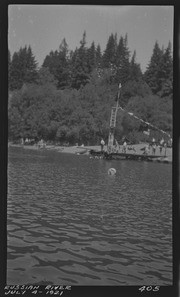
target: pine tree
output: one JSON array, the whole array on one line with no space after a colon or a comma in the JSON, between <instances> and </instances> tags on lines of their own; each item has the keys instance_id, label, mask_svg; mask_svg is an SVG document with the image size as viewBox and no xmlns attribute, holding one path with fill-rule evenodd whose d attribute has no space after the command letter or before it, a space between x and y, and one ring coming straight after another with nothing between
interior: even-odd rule
<instances>
[{"instance_id":1,"label":"pine tree","mask_svg":"<svg viewBox=\"0 0 180 297\"><path fill-rule=\"evenodd\" d=\"M140 64L137 64L136 61L136 51L134 51L134 52L131 59L130 64L130 71L129 80L131 80L138 81L142 79L142 72L140 66Z\"/></svg>"},{"instance_id":2,"label":"pine tree","mask_svg":"<svg viewBox=\"0 0 180 297\"><path fill-rule=\"evenodd\" d=\"M96 67L99 67L100 69L102 62L102 57L101 48L99 44L98 43L96 50Z\"/></svg>"},{"instance_id":3,"label":"pine tree","mask_svg":"<svg viewBox=\"0 0 180 297\"><path fill-rule=\"evenodd\" d=\"M58 87L59 89L63 89L69 86L70 82L69 71L69 52L67 43L64 37L59 47L59 51L56 50L55 52L51 51L49 55L47 55L44 61L42 66L44 67L48 67L51 74L53 74L53 75L58 82L57 88Z\"/></svg>"},{"instance_id":4,"label":"pine tree","mask_svg":"<svg viewBox=\"0 0 180 297\"><path fill-rule=\"evenodd\" d=\"M88 61L87 57L86 38L86 31L85 33L84 31L82 40L80 42L80 47L77 49L76 49L72 58L72 62L71 63L72 67L71 80L71 84L72 88L79 89L80 87L85 85L89 80Z\"/></svg>"},{"instance_id":5,"label":"pine tree","mask_svg":"<svg viewBox=\"0 0 180 297\"><path fill-rule=\"evenodd\" d=\"M67 43L65 39L66 38L64 38L60 45L59 50L59 61L57 69L57 70L58 88L63 89L69 86L70 82L69 71L69 52Z\"/></svg>"},{"instance_id":6,"label":"pine tree","mask_svg":"<svg viewBox=\"0 0 180 297\"><path fill-rule=\"evenodd\" d=\"M163 54L163 50L161 49L160 48L158 42L156 41L154 46L153 53L152 55L149 63L147 69L144 74L144 78L147 83L150 87L153 93L153 94L157 94L161 89L162 82L161 79L161 71L162 73L161 66L161 62Z\"/></svg>"},{"instance_id":7,"label":"pine tree","mask_svg":"<svg viewBox=\"0 0 180 297\"><path fill-rule=\"evenodd\" d=\"M59 61L58 56L58 52L57 50L53 52L52 50L49 54L49 55L46 56L42 65L42 67L48 68L51 74L53 74L56 78L57 80L57 71L58 59Z\"/></svg>"},{"instance_id":8,"label":"pine tree","mask_svg":"<svg viewBox=\"0 0 180 297\"><path fill-rule=\"evenodd\" d=\"M20 89L23 83L21 77L21 70L19 66L19 57L17 52L15 52L12 57L12 60L9 71L9 89L12 90L16 89Z\"/></svg>"},{"instance_id":9,"label":"pine tree","mask_svg":"<svg viewBox=\"0 0 180 297\"><path fill-rule=\"evenodd\" d=\"M115 80L118 84L120 82L123 84L128 81L130 73L130 64L129 60L130 54L127 44L127 33L124 39L121 35L117 48L116 59L116 68L117 66L116 72L116 76Z\"/></svg>"},{"instance_id":10,"label":"pine tree","mask_svg":"<svg viewBox=\"0 0 180 297\"><path fill-rule=\"evenodd\" d=\"M161 97L171 97L172 99L173 86L172 88L173 80L173 60L171 54L171 43L169 42L168 46L165 50L164 48L160 49L158 43L156 42L154 47L152 56L150 62L144 75L144 77L146 81L149 85L152 90L153 93L156 94Z\"/></svg>"},{"instance_id":11,"label":"pine tree","mask_svg":"<svg viewBox=\"0 0 180 297\"><path fill-rule=\"evenodd\" d=\"M110 68L114 66L116 62L116 58L117 44L117 35L115 34L116 35L111 34L107 42L106 48L103 55L103 68Z\"/></svg>"},{"instance_id":12,"label":"pine tree","mask_svg":"<svg viewBox=\"0 0 180 297\"><path fill-rule=\"evenodd\" d=\"M96 65L96 50L95 46L94 41L93 41L90 47L87 51L88 66L88 70L90 74L95 67Z\"/></svg>"},{"instance_id":13,"label":"pine tree","mask_svg":"<svg viewBox=\"0 0 180 297\"><path fill-rule=\"evenodd\" d=\"M26 83L32 83L36 81L37 77L37 63L33 54L30 45L29 47L25 46L24 48L20 48L20 50L19 51L14 53L12 57L12 60L10 65L9 74L9 88L10 90L19 89Z\"/></svg>"},{"instance_id":14,"label":"pine tree","mask_svg":"<svg viewBox=\"0 0 180 297\"><path fill-rule=\"evenodd\" d=\"M37 77L37 63L33 54L32 51L31 47L29 46L27 49L26 47L23 49L24 53L24 63L26 71L25 72L25 83L32 83L36 81Z\"/></svg>"},{"instance_id":15,"label":"pine tree","mask_svg":"<svg viewBox=\"0 0 180 297\"><path fill-rule=\"evenodd\" d=\"M160 66L161 72L160 74L161 78L161 89L159 93L160 96L163 97L168 97L170 96L172 100L173 90L173 61L171 53L171 44L169 41L169 43L166 50L165 50L161 60L161 68Z\"/></svg>"}]
</instances>

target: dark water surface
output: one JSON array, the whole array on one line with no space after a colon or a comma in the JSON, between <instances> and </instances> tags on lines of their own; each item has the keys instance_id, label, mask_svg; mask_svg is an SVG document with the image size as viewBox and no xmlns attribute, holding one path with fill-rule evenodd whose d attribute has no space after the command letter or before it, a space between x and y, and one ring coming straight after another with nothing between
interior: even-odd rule
<instances>
[{"instance_id":1,"label":"dark water surface","mask_svg":"<svg viewBox=\"0 0 180 297\"><path fill-rule=\"evenodd\" d=\"M48 284L91 285L172 285L172 168L170 164L130 161L117 161L93 160L86 156L80 156L62 153L34 151L10 147L9 151L8 174L9 183L8 188L8 261L7 284L31 284L44 282ZM110 167L116 168L117 176L110 176L106 173Z\"/></svg>"}]
</instances>

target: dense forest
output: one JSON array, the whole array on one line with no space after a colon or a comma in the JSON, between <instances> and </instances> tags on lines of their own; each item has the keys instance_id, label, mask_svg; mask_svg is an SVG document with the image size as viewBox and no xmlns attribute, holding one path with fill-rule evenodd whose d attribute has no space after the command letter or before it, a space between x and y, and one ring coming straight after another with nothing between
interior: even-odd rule
<instances>
[{"instance_id":1,"label":"dense forest","mask_svg":"<svg viewBox=\"0 0 180 297\"><path fill-rule=\"evenodd\" d=\"M9 140L16 141L23 137L37 140L42 139L50 142L75 144L75 143L91 145L99 143L100 138L103 137L107 144L111 107L115 106L119 83L122 83L120 103L124 110L133 112L137 116L172 135L172 111L173 89L173 61L171 43L165 48L160 46L156 40L151 57L144 74L136 60L136 51L130 53L127 34L118 38L116 34L110 34L105 49L102 53L100 45L95 45L94 41L88 48L86 40L86 32L84 32L78 47L74 51L70 50L64 37L58 49L49 53L45 58L40 68L30 46L22 47L12 55L8 51L8 77L9 83L8 126ZM132 142L143 141L150 137L162 138L162 134L157 129L151 129L149 136L143 132L147 127L143 126L141 122L128 116L128 114L120 110L117 119L117 126L115 138L120 142L124 135Z\"/></svg>"}]
</instances>

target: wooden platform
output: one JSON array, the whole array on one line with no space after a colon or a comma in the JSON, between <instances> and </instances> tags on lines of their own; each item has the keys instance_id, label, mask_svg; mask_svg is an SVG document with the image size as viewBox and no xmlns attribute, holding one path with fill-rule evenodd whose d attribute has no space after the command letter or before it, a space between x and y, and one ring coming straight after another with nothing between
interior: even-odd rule
<instances>
[{"instance_id":1,"label":"wooden platform","mask_svg":"<svg viewBox=\"0 0 180 297\"><path fill-rule=\"evenodd\" d=\"M103 159L112 160L131 160L148 161L152 161L156 159L156 160L166 158L166 156L162 155L147 155L143 154L129 153L110 153L99 151L97 151L91 150L90 153L91 156L98 157L102 157Z\"/></svg>"},{"instance_id":2,"label":"wooden platform","mask_svg":"<svg viewBox=\"0 0 180 297\"><path fill-rule=\"evenodd\" d=\"M150 161L154 159L158 159L166 156L156 155L152 155L138 154L134 153L136 154L124 153L112 153L110 154L104 155L104 158L109 159L122 159L133 160Z\"/></svg>"}]
</instances>

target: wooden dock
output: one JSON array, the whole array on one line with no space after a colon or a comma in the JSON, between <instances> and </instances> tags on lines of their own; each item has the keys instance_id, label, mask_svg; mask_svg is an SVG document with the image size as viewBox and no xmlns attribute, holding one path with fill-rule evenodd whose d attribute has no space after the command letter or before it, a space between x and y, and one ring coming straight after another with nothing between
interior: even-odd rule
<instances>
[{"instance_id":1,"label":"wooden dock","mask_svg":"<svg viewBox=\"0 0 180 297\"><path fill-rule=\"evenodd\" d=\"M132 153L110 153L99 151L97 151L91 150L90 153L91 156L97 158L102 158L108 160L128 160L145 161L154 161L166 163L172 163L170 162L169 162L167 157L164 155L151 155Z\"/></svg>"},{"instance_id":2,"label":"wooden dock","mask_svg":"<svg viewBox=\"0 0 180 297\"><path fill-rule=\"evenodd\" d=\"M104 153L104 158L107 159L120 159L133 160L150 161L154 159L158 159L166 156L156 155L152 155L138 154L134 153L136 154L128 153L113 153L107 154L109 153L105 154Z\"/></svg>"}]
</instances>

